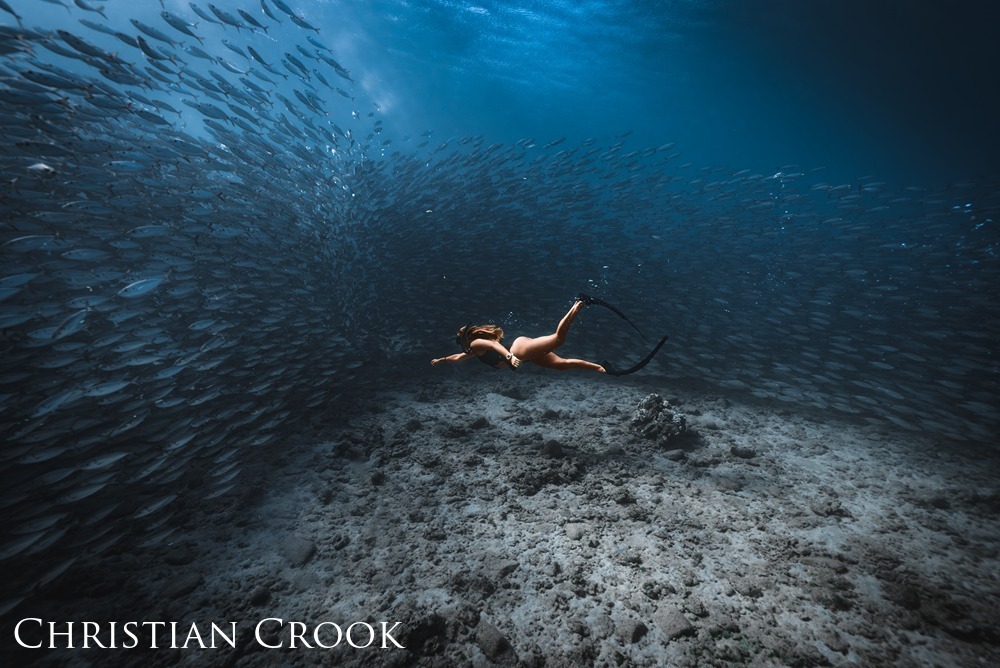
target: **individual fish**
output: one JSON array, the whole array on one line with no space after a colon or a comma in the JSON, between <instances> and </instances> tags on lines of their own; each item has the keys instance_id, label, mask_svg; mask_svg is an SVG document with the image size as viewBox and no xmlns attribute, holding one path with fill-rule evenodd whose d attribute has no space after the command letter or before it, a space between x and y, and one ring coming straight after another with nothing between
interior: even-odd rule
<instances>
[{"instance_id":1,"label":"individual fish","mask_svg":"<svg viewBox=\"0 0 1000 668\"><path fill-rule=\"evenodd\" d=\"M229 120L229 115L224 111L213 105L206 103L200 103L189 100L182 100L183 103L197 110L207 117L225 121Z\"/></svg>"},{"instance_id":2,"label":"individual fish","mask_svg":"<svg viewBox=\"0 0 1000 668\"><path fill-rule=\"evenodd\" d=\"M71 335L79 331L83 328L84 321L90 309L82 309L66 318L53 332L51 338L57 340Z\"/></svg>"},{"instance_id":3,"label":"individual fish","mask_svg":"<svg viewBox=\"0 0 1000 668\"><path fill-rule=\"evenodd\" d=\"M272 4L273 4L280 10L286 14L290 17L296 16L296 13L291 10L282 0L271 0Z\"/></svg>"},{"instance_id":4,"label":"individual fish","mask_svg":"<svg viewBox=\"0 0 1000 668\"><path fill-rule=\"evenodd\" d=\"M25 554L29 556L43 552L47 550L65 536L70 529L70 526L62 526L46 532L44 538L35 543Z\"/></svg>"},{"instance_id":5,"label":"individual fish","mask_svg":"<svg viewBox=\"0 0 1000 668\"><path fill-rule=\"evenodd\" d=\"M248 88L258 93L263 93L265 94L269 92L268 90L256 84L252 81L245 77L241 77L239 80Z\"/></svg>"},{"instance_id":6,"label":"individual fish","mask_svg":"<svg viewBox=\"0 0 1000 668\"><path fill-rule=\"evenodd\" d=\"M268 28L259 22L251 15L242 9L237 9L237 11L242 18L252 27L257 28L267 33Z\"/></svg>"},{"instance_id":7,"label":"individual fish","mask_svg":"<svg viewBox=\"0 0 1000 668\"><path fill-rule=\"evenodd\" d=\"M0 279L0 287L8 288L19 287L29 283L41 274L35 273L20 273L11 275L10 275Z\"/></svg>"},{"instance_id":8,"label":"individual fish","mask_svg":"<svg viewBox=\"0 0 1000 668\"><path fill-rule=\"evenodd\" d=\"M80 19L79 22L86 27L90 29L111 36L116 36L116 31L103 24L87 20L88 19Z\"/></svg>"},{"instance_id":9,"label":"individual fish","mask_svg":"<svg viewBox=\"0 0 1000 668\"><path fill-rule=\"evenodd\" d=\"M22 535L15 535L0 546L0 561L5 561L13 558L23 553L45 535L45 530L40 530L35 532ZM23 598L9 605L11 609L19 605Z\"/></svg>"},{"instance_id":10,"label":"individual fish","mask_svg":"<svg viewBox=\"0 0 1000 668\"><path fill-rule=\"evenodd\" d=\"M129 452L113 452L95 457L85 462L80 465L80 471L86 471L103 470L108 468L114 464L128 456Z\"/></svg>"},{"instance_id":11,"label":"individual fish","mask_svg":"<svg viewBox=\"0 0 1000 668\"><path fill-rule=\"evenodd\" d=\"M130 19L130 22L139 30L151 38L161 41L168 44L173 47L177 45L177 42L161 31L135 19Z\"/></svg>"},{"instance_id":12,"label":"individual fish","mask_svg":"<svg viewBox=\"0 0 1000 668\"><path fill-rule=\"evenodd\" d=\"M280 21L273 14L269 8L265 0L260 0L260 4L263 12L269 18L274 21L280 23Z\"/></svg>"},{"instance_id":13,"label":"individual fish","mask_svg":"<svg viewBox=\"0 0 1000 668\"><path fill-rule=\"evenodd\" d=\"M207 3L210 10L222 23L230 25L238 29L243 28L251 29L247 25L241 22L233 15L225 11L220 9L211 3Z\"/></svg>"},{"instance_id":14,"label":"individual fish","mask_svg":"<svg viewBox=\"0 0 1000 668\"><path fill-rule=\"evenodd\" d=\"M164 279L161 277L157 278L149 278L136 281L126 286L117 292L118 296L128 299L132 299L144 296L152 292L161 284Z\"/></svg>"},{"instance_id":15,"label":"individual fish","mask_svg":"<svg viewBox=\"0 0 1000 668\"><path fill-rule=\"evenodd\" d=\"M291 18L292 22L301 27L305 29L312 30L318 33L319 29L315 27L310 24L302 17L298 15L293 15Z\"/></svg>"},{"instance_id":16,"label":"individual fish","mask_svg":"<svg viewBox=\"0 0 1000 668\"><path fill-rule=\"evenodd\" d=\"M189 2L189 6L196 15L204 21L218 25L224 25L223 23L207 14L205 11L200 8L193 2Z\"/></svg>"},{"instance_id":17,"label":"individual fish","mask_svg":"<svg viewBox=\"0 0 1000 668\"><path fill-rule=\"evenodd\" d=\"M70 7L61 0L41 0L44 2L62 7L62 8L67 9L68 13L72 11Z\"/></svg>"},{"instance_id":18,"label":"individual fish","mask_svg":"<svg viewBox=\"0 0 1000 668\"><path fill-rule=\"evenodd\" d=\"M107 381L93 384L81 390L85 396L92 397L101 397L109 395L119 391L132 384L132 381Z\"/></svg>"},{"instance_id":19,"label":"individual fish","mask_svg":"<svg viewBox=\"0 0 1000 668\"><path fill-rule=\"evenodd\" d=\"M314 46L319 49L332 53L332 50L327 47L317 40L311 36L307 35L306 38L307 41Z\"/></svg>"},{"instance_id":20,"label":"individual fish","mask_svg":"<svg viewBox=\"0 0 1000 668\"><path fill-rule=\"evenodd\" d=\"M286 60L294 66L304 76L308 77L309 73L307 68L301 62L288 52L285 52L284 56Z\"/></svg>"},{"instance_id":21,"label":"individual fish","mask_svg":"<svg viewBox=\"0 0 1000 668\"><path fill-rule=\"evenodd\" d=\"M184 47L184 51L195 57L207 60L214 62L216 57L208 53L197 47L192 45L190 46Z\"/></svg>"},{"instance_id":22,"label":"individual fish","mask_svg":"<svg viewBox=\"0 0 1000 668\"><path fill-rule=\"evenodd\" d=\"M69 505L76 504L81 501L96 494L108 486L108 481L100 481L79 487L59 495L54 500L56 506Z\"/></svg>"},{"instance_id":23,"label":"individual fish","mask_svg":"<svg viewBox=\"0 0 1000 668\"><path fill-rule=\"evenodd\" d=\"M187 328L196 331L201 331L210 327L217 322L215 319L203 319L190 324Z\"/></svg>"},{"instance_id":24,"label":"individual fish","mask_svg":"<svg viewBox=\"0 0 1000 668\"><path fill-rule=\"evenodd\" d=\"M135 48L139 48L137 40L133 36L117 31L114 34L115 37L127 45Z\"/></svg>"},{"instance_id":25,"label":"individual fish","mask_svg":"<svg viewBox=\"0 0 1000 668\"><path fill-rule=\"evenodd\" d=\"M331 90L335 90L335 87L330 84L322 75L318 70L314 69L312 71L312 75L325 86Z\"/></svg>"},{"instance_id":26,"label":"individual fish","mask_svg":"<svg viewBox=\"0 0 1000 668\"><path fill-rule=\"evenodd\" d=\"M171 122L154 113L141 109L135 109L134 113L141 118L155 125L166 126L172 126Z\"/></svg>"},{"instance_id":27,"label":"individual fish","mask_svg":"<svg viewBox=\"0 0 1000 668\"><path fill-rule=\"evenodd\" d=\"M63 258L75 261L96 261L103 260L110 257L110 253L102 250L85 248L77 248L60 254Z\"/></svg>"},{"instance_id":28,"label":"individual fish","mask_svg":"<svg viewBox=\"0 0 1000 668\"><path fill-rule=\"evenodd\" d=\"M229 71L240 75L247 74L249 70L244 70L231 63L223 58L219 58L215 61Z\"/></svg>"},{"instance_id":29,"label":"individual fish","mask_svg":"<svg viewBox=\"0 0 1000 668\"><path fill-rule=\"evenodd\" d=\"M35 83L52 88L71 90L83 90L89 87L87 83L79 80L74 76L64 77L54 74L31 69L21 71L21 76Z\"/></svg>"},{"instance_id":30,"label":"individual fish","mask_svg":"<svg viewBox=\"0 0 1000 668\"><path fill-rule=\"evenodd\" d=\"M91 5L84 0L74 0L75 5L81 9L101 14L101 16L107 21L107 15L103 13L104 7L95 7Z\"/></svg>"},{"instance_id":31,"label":"individual fish","mask_svg":"<svg viewBox=\"0 0 1000 668\"><path fill-rule=\"evenodd\" d=\"M206 495L205 499L210 500L224 495L228 493L237 486L234 482L233 484L225 485L213 491Z\"/></svg>"},{"instance_id":32,"label":"individual fish","mask_svg":"<svg viewBox=\"0 0 1000 668\"><path fill-rule=\"evenodd\" d=\"M160 498L149 502L138 509L132 516L135 519L140 519L151 515L161 510L171 503L177 498L178 494L170 494Z\"/></svg>"},{"instance_id":33,"label":"individual fish","mask_svg":"<svg viewBox=\"0 0 1000 668\"><path fill-rule=\"evenodd\" d=\"M259 63L269 68L271 67L252 47L248 46L247 49L251 57Z\"/></svg>"},{"instance_id":34,"label":"individual fish","mask_svg":"<svg viewBox=\"0 0 1000 668\"><path fill-rule=\"evenodd\" d=\"M141 36L136 36L136 41L141 51L154 63L157 61L171 60L171 56L162 53L150 44Z\"/></svg>"},{"instance_id":35,"label":"individual fish","mask_svg":"<svg viewBox=\"0 0 1000 668\"><path fill-rule=\"evenodd\" d=\"M296 43L296 48L302 56L315 60L319 60L318 56L302 47L302 46Z\"/></svg>"},{"instance_id":36,"label":"individual fish","mask_svg":"<svg viewBox=\"0 0 1000 668\"><path fill-rule=\"evenodd\" d=\"M270 79L256 70L252 68L250 69L249 74L263 81L272 85L276 85L276 82ZM275 70L270 66L265 66L265 70L266 69L273 74L280 76L286 79L288 78L288 75L283 74Z\"/></svg>"},{"instance_id":37,"label":"individual fish","mask_svg":"<svg viewBox=\"0 0 1000 668\"><path fill-rule=\"evenodd\" d=\"M82 396L82 392L77 389L66 389L53 395L39 403L29 415L30 417L35 418L45 416L55 411L65 404L73 402ZM30 459L26 461L35 461Z\"/></svg>"},{"instance_id":38,"label":"individual fish","mask_svg":"<svg viewBox=\"0 0 1000 668\"><path fill-rule=\"evenodd\" d=\"M90 44L81 38L65 30L56 30L56 34L66 43L73 48L83 54L102 59L108 59L110 56L105 51Z\"/></svg>"},{"instance_id":39,"label":"individual fish","mask_svg":"<svg viewBox=\"0 0 1000 668\"><path fill-rule=\"evenodd\" d=\"M6 12L15 17L19 24L21 23L21 18L8 3L4 0L0 0L0 10Z\"/></svg>"},{"instance_id":40,"label":"individual fish","mask_svg":"<svg viewBox=\"0 0 1000 668\"><path fill-rule=\"evenodd\" d=\"M321 53L317 53L318 57L332 67L338 75L347 80L353 82L348 71L332 58Z\"/></svg>"},{"instance_id":41,"label":"individual fish","mask_svg":"<svg viewBox=\"0 0 1000 668\"><path fill-rule=\"evenodd\" d=\"M167 23L180 32L189 36L196 38L200 43L204 43L203 39L190 29L197 27L196 24L192 24L180 17L168 11L165 10L160 13L161 18Z\"/></svg>"}]
</instances>

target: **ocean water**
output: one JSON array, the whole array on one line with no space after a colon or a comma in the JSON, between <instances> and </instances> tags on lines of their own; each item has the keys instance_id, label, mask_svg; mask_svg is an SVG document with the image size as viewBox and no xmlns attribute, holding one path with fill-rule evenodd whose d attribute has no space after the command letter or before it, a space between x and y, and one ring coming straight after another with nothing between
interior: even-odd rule
<instances>
[{"instance_id":1,"label":"ocean water","mask_svg":"<svg viewBox=\"0 0 1000 668\"><path fill-rule=\"evenodd\" d=\"M990 3L721 1L631 2L289 2L294 18L274 3L233 0L193 4L7 0L0 15L0 110L5 151L0 159L0 321L2 325L0 499L4 514L0 561L25 575L3 582L4 615L66 573L82 555L99 554L142 530L146 541L170 537L172 507L193 498L220 499L239 490L241 461L270 456L285 434L355 388L419 382L433 358L454 352L454 331L468 321L495 322L513 336L548 333L579 291L597 295L630 315L642 337L611 312L593 311L574 328L573 355L628 367L666 333L669 343L643 372L729 396L939 439L942 447L996 448L1000 263L998 150L995 9ZM462 367L473 387L491 370Z\"/></svg>"}]
</instances>

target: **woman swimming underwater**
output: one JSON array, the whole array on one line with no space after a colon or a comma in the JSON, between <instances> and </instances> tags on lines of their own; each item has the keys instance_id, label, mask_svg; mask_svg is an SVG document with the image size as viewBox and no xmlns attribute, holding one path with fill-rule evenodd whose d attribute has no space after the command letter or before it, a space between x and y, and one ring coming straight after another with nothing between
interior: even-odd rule
<instances>
[{"instance_id":1,"label":"woman swimming underwater","mask_svg":"<svg viewBox=\"0 0 1000 668\"><path fill-rule=\"evenodd\" d=\"M504 334L502 329L494 325L467 325L459 329L455 340L464 352L431 360L432 365L464 361L475 357L485 364L494 368L506 365L513 370L518 368L523 361L529 361L546 368L558 370L582 369L617 375L624 375L638 370L650 361L668 337L664 337L649 355L641 362L628 370L619 372L609 369L606 361L602 365L580 359L569 359L558 356L553 352L562 345L576 316L585 305L598 304L608 307L627 320L621 312L604 302L581 293L565 316L560 321L554 333L536 338L522 336L515 339L508 350L500 343Z\"/></svg>"},{"instance_id":2,"label":"woman swimming underwater","mask_svg":"<svg viewBox=\"0 0 1000 668\"><path fill-rule=\"evenodd\" d=\"M459 329L456 340L464 352L432 360L432 365L448 362L458 362L476 357L486 365L496 368L505 363L512 369L517 369L523 361L530 361L544 367L558 370L577 369L589 369L604 373L605 369L600 365L580 359L568 359L557 356L554 351L564 343L569 329L575 317L586 303L581 299L577 299L557 327L555 333L535 338L523 336L516 338L511 345L509 352L500 342L503 337L503 330L495 325L465 326Z\"/></svg>"}]
</instances>

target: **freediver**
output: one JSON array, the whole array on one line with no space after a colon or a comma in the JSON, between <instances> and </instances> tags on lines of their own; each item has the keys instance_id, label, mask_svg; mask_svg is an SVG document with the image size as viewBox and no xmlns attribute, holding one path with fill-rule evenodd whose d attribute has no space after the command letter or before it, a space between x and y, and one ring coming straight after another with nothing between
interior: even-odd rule
<instances>
[{"instance_id":1,"label":"freediver","mask_svg":"<svg viewBox=\"0 0 1000 668\"><path fill-rule=\"evenodd\" d=\"M502 364L516 371L525 360L543 367L556 370L582 369L617 375L624 375L635 372L647 364L667 340L666 335L647 357L626 371L617 371L611 368L607 362L600 364L580 359L560 357L553 352L564 343L570 327L579 311L586 305L597 304L608 308L636 327L621 311L602 300L580 293L567 314L562 318L553 334L534 338L522 336L515 339L508 350L501 342L505 333L500 327L491 324L483 325L467 324L458 330L455 340L463 351L446 357L432 359L431 364L435 366L444 363L459 362L474 358L493 368L500 368Z\"/></svg>"},{"instance_id":2,"label":"freediver","mask_svg":"<svg viewBox=\"0 0 1000 668\"><path fill-rule=\"evenodd\" d=\"M586 369L606 373L603 366L585 360L563 358L555 354L555 350L565 342L569 329L578 313L585 305L585 300L578 298L567 313L561 320L553 334L534 338L522 336L515 339L508 350L501 343L505 332L497 325L466 325L458 330L456 341L464 352L432 360L432 365L463 361L475 357L488 366L498 368L504 364L513 370L518 368L523 361L529 361L543 367L557 370Z\"/></svg>"}]
</instances>

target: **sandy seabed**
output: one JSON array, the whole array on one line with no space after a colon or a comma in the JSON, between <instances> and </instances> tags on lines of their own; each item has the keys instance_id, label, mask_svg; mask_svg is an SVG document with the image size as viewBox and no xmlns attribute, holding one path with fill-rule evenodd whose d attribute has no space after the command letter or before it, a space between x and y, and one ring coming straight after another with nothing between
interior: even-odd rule
<instances>
[{"instance_id":1,"label":"sandy seabed","mask_svg":"<svg viewBox=\"0 0 1000 668\"><path fill-rule=\"evenodd\" d=\"M157 650L22 650L14 658L62 665L365 666L722 666L1000 666L1000 466L995 453L776 403L738 401L654 376L615 379L582 373L523 372L492 375L483 368L453 368L402 387L345 394L297 435L244 465L239 495L201 504L190 491L171 521L179 526L166 545L119 548L98 563L84 564L17 614L53 620L176 620L182 624L239 621L237 648ZM394 636L407 649L289 648L289 620L307 624L400 621ZM687 431L653 430L636 409L666 400L659 418ZM286 620L263 640L282 649L267 649L256 643L253 626L266 617Z\"/></svg>"}]
</instances>

